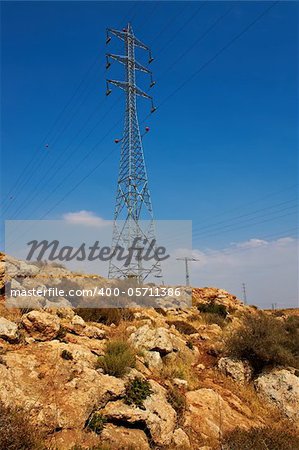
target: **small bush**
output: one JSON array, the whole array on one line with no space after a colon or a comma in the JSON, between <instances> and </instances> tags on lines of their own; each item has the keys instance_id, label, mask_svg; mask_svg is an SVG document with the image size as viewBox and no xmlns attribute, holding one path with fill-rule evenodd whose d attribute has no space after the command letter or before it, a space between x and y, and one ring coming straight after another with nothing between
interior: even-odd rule
<instances>
[{"instance_id":1,"label":"small bush","mask_svg":"<svg viewBox=\"0 0 299 450\"><path fill-rule=\"evenodd\" d=\"M298 346L296 344L297 329L290 321L285 323L273 317L264 314L260 314L255 316L248 316L243 320L243 325L226 338L226 348L229 355L237 358L249 360L257 374L267 366L275 366L279 365L286 366L293 366L299 369Z\"/></svg>"},{"instance_id":2,"label":"small bush","mask_svg":"<svg viewBox=\"0 0 299 450\"><path fill-rule=\"evenodd\" d=\"M172 388L168 391L167 395L167 399L170 404L176 412L177 413L177 417L179 424L182 420L186 409L186 399L184 393L178 388Z\"/></svg>"},{"instance_id":3,"label":"small bush","mask_svg":"<svg viewBox=\"0 0 299 450\"><path fill-rule=\"evenodd\" d=\"M154 308L155 311L160 314L164 316L164 317L167 316L167 312L162 308L160 307L156 307L158 308Z\"/></svg>"},{"instance_id":4,"label":"small bush","mask_svg":"<svg viewBox=\"0 0 299 450\"><path fill-rule=\"evenodd\" d=\"M104 357L99 357L97 366L103 369L105 373L117 377L121 377L127 372L128 368L135 367L136 359L136 355L134 350L127 342L123 340L115 339L107 343Z\"/></svg>"},{"instance_id":5,"label":"small bush","mask_svg":"<svg viewBox=\"0 0 299 450\"><path fill-rule=\"evenodd\" d=\"M129 381L126 387L124 402L129 405L133 404L140 408L144 408L143 401L153 393L149 382L145 379L139 377L135 377L133 380Z\"/></svg>"},{"instance_id":6,"label":"small bush","mask_svg":"<svg viewBox=\"0 0 299 450\"><path fill-rule=\"evenodd\" d=\"M75 313L80 316L87 322L93 322L102 323L106 325L110 325L113 323L117 326L123 320L128 321L132 321L134 318L134 314L130 309L122 308L78 308Z\"/></svg>"},{"instance_id":7,"label":"small bush","mask_svg":"<svg viewBox=\"0 0 299 450\"><path fill-rule=\"evenodd\" d=\"M64 349L61 353L61 357L66 360L73 360L73 356L72 353L65 349L65 351Z\"/></svg>"},{"instance_id":8,"label":"small bush","mask_svg":"<svg viewBox=\"0 0 299 450\"><path fill-rule=\"evenodd\" d=\"M88 419L87 428L90 430L96 433L96 434L100 434L103 430L106 422L107 422L106 418L100 414L96 413L95 412L89 420Z\"/></svg>"},{"instance_id":9,"label":"small bush","mask_svg":"<svg viewBox=\"0 0 299 450\"><path fill-rule=\"evenodd\" d=\"M56 337L56 339L60 341L60 342L64 342L65 338L66 338L67 330L62 326L60 326L60 328Z\"/></svg>"},{"instance_id":10,"label":"small bush","mask_svg":"<svg viewBox=\"0 0 299 450\"><path fill-rule=\"evenodd\" d=\"M299 437L287 431L286 431L268 426L264 428L253 428L246 430L238 428L231 432L225 435L222 444L222 448L225 450L288 450L294 450L299 448Z\"/></svg>"},{"instance_id":11,"label":"small bush","mask_svg":"<svg viewBox=\"0 0 299 450\"><path fill-rule=\"evenodd\" d=\"M189 349L192 350L194 349L194 345L192 341L190 340L188 340L186 344Z\"/></svg>"},{"instance_id":12,"label":"small bush","mask_svg":"<svg viewBox=\"0 0 299 450\"><path fill-rule=\"evenodd\" d=\"M198 310L202 313L207 313L216 314L225 318L227 317L228 312L225 306L226 305L216 303L214 302L216 301L212 300L207 303L197 305Z\"/></svg>"},{"instance_id":13,"label":"small bush","mask_svg":"<svg viewBox=\"0 0 299 450\"><path fill-rule=\"evenodd\" d=\"M226 322L226 318L224 316L214 313L203 313L202 315L202 319L205 324L209 325L216 324L222 328L224 327Z\"/></svg>"},{"instance_id":14,"label":"small bush","mask_svg":"<svg viewBox=\"0 0 299 450\"><path fill-rule=\"evenodd\" d=\"M0 449L11 450L39 450L43 447L41 437L34 426L30 422L28 414L24 409L15 407L9 407L0 402Z\"/></svg>"},{"instance_id":15,"label":"small bush","mask_svg":"<svg viewBox=\"0 0 299 450\"><path fill-rule=\"evenodd\" d=\"M179 321L167 321L168 325L172 326L173 324L177 330L178 331L182 334L188 335L198 333L198 331L195 327L188 323L183 321Z\"/></svg>"}]
</instances>

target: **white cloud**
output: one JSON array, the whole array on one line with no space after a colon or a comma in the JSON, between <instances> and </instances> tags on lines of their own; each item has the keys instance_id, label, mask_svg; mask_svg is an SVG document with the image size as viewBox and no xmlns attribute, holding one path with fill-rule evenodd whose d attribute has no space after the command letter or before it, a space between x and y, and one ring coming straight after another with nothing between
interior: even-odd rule
<instances>
[{"instance_id":1,"label":"white cloud","mask_svg":"<svg viewBox=\"0 0 299 450\"><path fill-rule=\"evenodd\" d=\"M97 227L97 228L106 226L111 225L111 222L105 220L98 216L93 212L91 211L82 210L77 212L72 212L66 213L63 215L63 219L68 223L77 224L85 226L93 227Z\"/></svg>"},{"instance_id":2,"label":"white cloud","mask_svg":"<svg viewBox=\"0 0 299 450\"><path fill-rule=\"evenodd\" d=\"M213 286L226 289L242 298L242 283L246 282L248 302L270 308L272 303L277 303L278 307L288 306L299 307L298 296L298 240L290 237L285 237L275 240L267 241L254 238L247 241L231 244L228 248L217 250L194 250L193 255L201 261L190 263L191 275L191 281L194 286Z\"/></svg>"}]
</instances>

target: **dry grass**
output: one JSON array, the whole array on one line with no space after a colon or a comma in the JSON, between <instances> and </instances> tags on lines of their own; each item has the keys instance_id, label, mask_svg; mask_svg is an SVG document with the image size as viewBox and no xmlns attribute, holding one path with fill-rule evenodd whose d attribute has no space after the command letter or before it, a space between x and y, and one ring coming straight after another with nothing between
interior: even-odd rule
<instances>
[{"instance_id":1,"label":"dry grass","mask_svg":"<svg viewBox=\"0 0 299 450\"><path fill-rule=\"evenodd\" d=\"M299 448L299 436L295 434L295 432L289 428L285 429L275 426L269 426L261 428L252 428L248 430L237 428L224 436L222 443L223 450L271 450L295 450Z\"/></svg>"},{"instance_id":2,"label":"dry grass","mask_svg":"<svg viewBox=\"0 0 299 450\"><path fill-rule=\"evenodd\" d=\"M41 436L34 426L30 422L28 414L24 409L15 407L7 407L0 401L0 450L41 450L45 448L42 442Z\"/></svg>"},{"instance_id":3,"label":"dry grass","mask_svg":"<svg viewBox=\"0 0 299 450\"><path fill-rule=\"evenodd\" d=\"M262 313L254 316L248 316L243 319L243 325L226 336L226 351L228 355L240 359L244 359L249 361L254 369L255 373L259 373L267 366L273 367L277 365L299 367L299 356L298 352L299 340L299 321L292 319L285 322Z\"/></svg>"},{"instance_id":4,"label":"dry grass","mask_svg":"<svg viewBox=\"0 0 299 450\"><path fill-rule=\"evenodd\" d=\"M176 357L170 360L164 359L163 363L163 367L160 373L160 378L164 381L170 380L174 378L179 378L188 381L188 389L192 390L197 388L199 385L199 381L195 371L192 366L193 358L187 354L183 354L180 352Z\"/></svg>"},{"instance_id":5,"label":"dry grass","mask_svg":"<svg viewBox=\"0 0 299 450\"><path fill-rule=\"evenodd\" d=\"M117 377L121 377L124 376L128 369L135 367L136 361L136 355L135 351L127 341L118 339L113 339L107 343L105 351L105 355L103 357L99 357L97 367L102 368L106 374Z\"/></svg>"}]
</instances>

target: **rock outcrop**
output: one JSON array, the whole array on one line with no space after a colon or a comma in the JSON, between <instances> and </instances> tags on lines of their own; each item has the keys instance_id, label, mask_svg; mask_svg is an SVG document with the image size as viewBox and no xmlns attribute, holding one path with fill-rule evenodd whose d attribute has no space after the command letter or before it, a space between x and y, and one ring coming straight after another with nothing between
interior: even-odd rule
<instances>
[{"instance_id":1,"label":"rock outcrop","mask_svg":"<svg viewBox=\"0 0 299 450\"><path fill-rule=\"evenodd\" d=\"M298 423L299 423L299 377L290 371L285 369L277 369L261 374L255 381L255 385L258 391L264 395L270 402L272 402L280 408L286 416Z\"/></svg>"}]
</instances>

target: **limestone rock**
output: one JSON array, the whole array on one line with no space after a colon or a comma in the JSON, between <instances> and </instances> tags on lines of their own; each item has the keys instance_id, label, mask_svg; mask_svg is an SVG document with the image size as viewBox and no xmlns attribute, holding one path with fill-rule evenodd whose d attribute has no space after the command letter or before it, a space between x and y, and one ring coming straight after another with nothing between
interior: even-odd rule
<instances>
[{"instance_id":1,"label":"limestone rock","mask_svg":"<svg viewBox=\"0 0 299 450\"><path fill-rule=\"evenodd\" d=\"M19 336L18 335L18 327L15 323L8 320L2 317L0 317L0 338L12 343L17 342Z\"/></svg>"},{"instance_id":2,"label":"limestone rock","mask_svg":"<svg viewBox=\"0 0 299 450\"><path fill-rule=\"evenodd\" d=\"M277 369L261 374L255 381L255 386L257 390L265 395L269 400L275 404L291 419L298 422L299 420L299 379L296 375L285 369Z\"/></svg>"},{"instance_id":3,"label":"limestone rock","mask_svg":"<svg viewBox=\"0 0 299 450\"><path fill-rule=\"evenodd\" d=\"M83 429L87 420L92 412L97 408L105 406L108 401L117 399L124 395L125 389L124 381L108 375L99 374L93 367L96 356L84 347L74 344L65 344L58 341L39 342L12 352L7 352L5 356L6 367L0 363L0 400L10 405L28 407L34 423L42 430L50 432L57 428L66 429ZM65 348L73 354L73 361L61 359L61 352Z\"/></svg>"},{"instance_id":4,"label":"limestone rock","mask_svg":"<svg viewBox=\"0 0 299 450\"><path fill-rule=\"evenodd\" d=\"M172 440L173 447L174 449L183 450L189 450L190 448L190 441L188 435L180 428L179 428L175 430L173 434L173 442Z\"/></svg>"},{"instance_id":5,"label":"limestone rock","mask_svg":"<svg viewBox=\"0 0 299 450\"><path fill-rule=\"evenodd\" d=\"M81 334L82 332L86 326L86 324L84 320L81 316L75 314L71 321L70 327L72 330L73 331L78 334Z\"/></svg>"},{"instance_id":6,"label":"limestone rock","mask_svg":"<svg viewBox=\"0 0 299 450\"><path fill-rule=\"evenodd\" d=\"M27 333L36 340L41 341L47 341L53 339L57 336L60 329L60 323L59 318L48 313L43 311L37 311L33 310L22 317L22 324Z\"/></svg>"},{"instance_id":7,"label":"limestone rock","mask_svg":"<svg viewBox=\"0 0 299 450\"><path fill-rule=\"evenodd\" d=\"M84 329L83 332L83 334L89 338L96 339L104 339L106 335L105 331L96 326L87 325Z\"/></svg>"},{"instance_id":8,"label":"limestone rock","mask_svg":"<svg viewBox=\"0 0 299 450\"><path fill-rule=\"evenodd\" d=\"M153 369L160 370L163 366L162 358L161 357L159 352L157 351L145 351L144 356L144 360L146 365L149 369Z\"/></svg>"},{"instance_id":9,"label":"limestone rock","mask_svg":"<svg viewBox=\"0 0 299 450\"><path fill-rule=\"evenodd\" d=\"M182 387L186 389L188 388L188 382L186 380L178 378L174 378L173 381L174 385L179 386L177 387Z\"/></svg>"},{"instance_id":10,"label":"limestone rock","mask_svg":"<svg viewBox=\"0 0 299 450\"><path fill-rule=\"evenodd\" d=\"M132 429L126 428L122 426L117 426L109 423L104 426L103 432L102 430L101 435L101 442L109 445L109 449L114 450L124 449L129 448L135 448L139 450L150 450L150 448L146 435L143 430L136 429Z\"/></svg>"},{"instance_id":11,"label":"limestone rock","mask_svg":"<svg viewBox=\"0 0 299 450\"><path fill-rule=\"evenodd\" d=\"M110 402L99 412L106 417L108 421L112 421L130 424L132 426L142 423L148 430L155 444L160 445L169 445L172 439L176 421L176 413L167 401L166 398L166 390L153 380L150 380L151 387L154 392L144 402L144 409L135 406L127 405L121 400Z\"/></svg>"},{"instance_id":12,"label":"limestone rock","mask_svg":"<svg viewBox=\"0 0 299 450\"><path fill-rule=\"evenodd\" d=\"M218 362L218 367L223 374L231 378L237 382L243 383L250 380L252 376L252 369L249 363L245 361L238 360L227 357L221 357Z\"/></svg>"},{"instance_id":13,"label":"limestone rock","mask_svg":"<svg viewBox=\"0 0 299 450\"><path fill-rule=\"evenodd\" d=\"M174 349L172 341L169 333L167 329L161 327L159 328L152 328L148 325L144 325L131 334L129 339L132 344L137 348L146 349L146 350L155 351L159 352L162 356L172 352Z\"/></svg>"},{"instance_id":14,"label":"limestone rock","mask_svg":"<svg viewBox=\"0 0 299 450\"><path fill-rule=\"evenodd\" d=\"M186 398L187 406L184 425L191 428L193 432L198 433L204 438L217 440L221 434L233 430L235 427L248 428L255 425L252 413L248 407L242 403L240 399L230 392L229 396L224 398L212 389L203 388L195 391L190 391L186 393Z\"/></svg>"}]
</instances>

